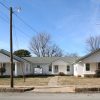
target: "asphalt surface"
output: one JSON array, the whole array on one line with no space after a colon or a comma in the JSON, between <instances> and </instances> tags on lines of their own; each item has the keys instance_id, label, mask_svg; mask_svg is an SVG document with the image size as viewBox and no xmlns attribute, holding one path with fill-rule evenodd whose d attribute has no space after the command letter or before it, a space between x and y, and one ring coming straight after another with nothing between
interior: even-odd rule
<instances>
[{"instance_id":1,"label":"asphalt surface","mask_svg":"<svg viewBox=\"0 0 100 100\"><path fill-rule=\"evenodd\" d=\"M27 92L29 93L0 93L0 100L100 100L100 93L90 94L78 93L74 94L76 93L65 93L67 94L59 93L50 93L52 94L48 93L31 93Z\"/></svg>"}]
</instances>

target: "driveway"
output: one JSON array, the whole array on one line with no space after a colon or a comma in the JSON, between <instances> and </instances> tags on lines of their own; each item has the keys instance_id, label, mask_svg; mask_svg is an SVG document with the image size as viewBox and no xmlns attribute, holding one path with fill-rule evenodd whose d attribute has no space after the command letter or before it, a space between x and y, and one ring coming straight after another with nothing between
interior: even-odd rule
<instances>
[{"instance_id":1,"label":"driveway","mask_svg":"<svg viewBox=\"0 0 100 100\"><path fill-rule=\"evenodd\" d=\"M0 93L0 100L100 100L100 94L99 93L95 94L72 94L74 93L70 94L60 94L62 93L58 94L48 94L50 93L42 94L44 93L40 94L38 94L40 93L36 94L28 92L29 93Z\"/></svg>"}]
</instances>

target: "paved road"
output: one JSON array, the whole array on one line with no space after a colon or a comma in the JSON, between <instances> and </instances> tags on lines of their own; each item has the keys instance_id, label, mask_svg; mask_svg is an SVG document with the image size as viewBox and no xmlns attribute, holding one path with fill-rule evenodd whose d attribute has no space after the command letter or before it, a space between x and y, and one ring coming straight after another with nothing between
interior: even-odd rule
<instances>
[{"instance_id":1,"label":"paved road","mask_svg":"<svg viewBox=\"0 0 100 100\"><path fill-rule=\"evenodd\" d=\"M95 94L73 94L75 93L69 94L57 94L59 93L55 94L51 94L47 93L45 94L41 93L43 94L37 93L38 94L30 93L0 93L0 100L100 100L100 94L99 93Z\"/></svg>"}]
</instances>

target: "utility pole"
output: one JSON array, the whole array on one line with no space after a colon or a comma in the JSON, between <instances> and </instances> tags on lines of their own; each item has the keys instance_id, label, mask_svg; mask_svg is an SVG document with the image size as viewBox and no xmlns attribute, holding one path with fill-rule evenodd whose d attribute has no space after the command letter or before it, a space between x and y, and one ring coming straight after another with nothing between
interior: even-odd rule
<instances>
[{"instance_id":1,"label":"utility pole","mask_svg":"<svg viewBox=\"0 0 100 100\"><path fill-rule=\"evenodd\" d=\"M13 10L12 12L12 7L10 7L10 58L11 70L11 74L10 87L13 88L14 87L13 74L13 43L12 30L12 16Z\"/></svg>"}]
</instances>

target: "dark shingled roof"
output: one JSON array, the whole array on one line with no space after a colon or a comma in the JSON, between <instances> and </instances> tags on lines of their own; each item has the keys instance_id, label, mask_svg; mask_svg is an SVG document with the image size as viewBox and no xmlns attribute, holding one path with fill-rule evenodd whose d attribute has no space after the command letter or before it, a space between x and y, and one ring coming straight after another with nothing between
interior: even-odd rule
<instances>
[{"instance_id":1,"label":"dark shingled roof","mask_svg":"<svg viewBox=\"0 0 100 100\"><path fill-rule=\"evenodd\" d=\"M82 57L77 60L76 60L75 64L76 63L85 59L86 58L87 58L96 53L100 51L100 48L96 50Z\"/></svg>"},{"instance_id":2,"label":"dark shingled roof","mask_svg":"<svg viewBox=\"0 0 100 100\"><path fill-rule=\"evenodd\" d=\"M26 59L18 57L18 56L13 55L13 59L19 61L19 62L23 62L28 61ZM1 53L9 57L10 57L10 52L6 51L8 50L0 49L0 53Z\"/></svg>"},{"instance_id":3,"label":"dark shingled roof","mask_svg":"<svg viewBox=\"0 0 100 100\"><path fill-rule=\"evenodd\" d=\"M18 61L21 62L26 62L24 61L36 64L48 64L58 60L62 60L67 63L72 64L79 58L75 57L68 57L70 56L66 57L21 57L23 58L13 55L13 59ZM7 51L3 49L1 49L0 52L1 53L8 56L9 58L10 56L10 52Z\"/></svg>"}]
</instances>

